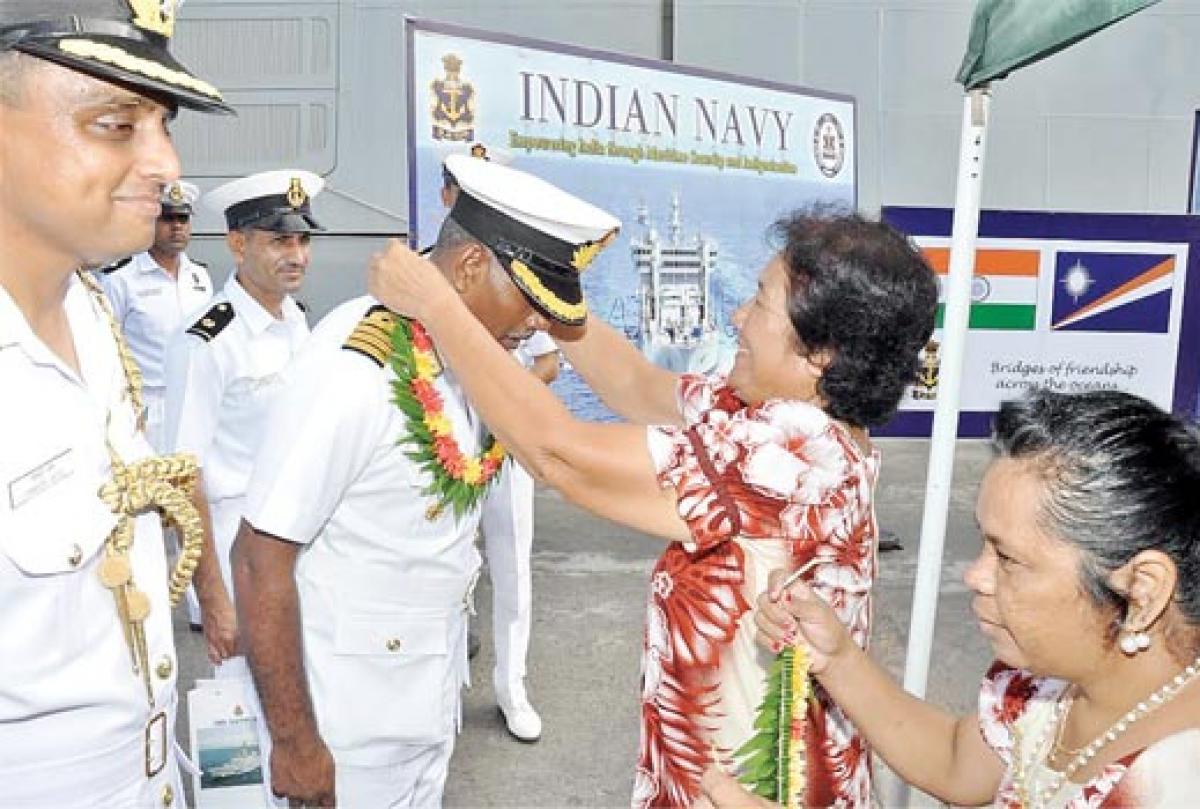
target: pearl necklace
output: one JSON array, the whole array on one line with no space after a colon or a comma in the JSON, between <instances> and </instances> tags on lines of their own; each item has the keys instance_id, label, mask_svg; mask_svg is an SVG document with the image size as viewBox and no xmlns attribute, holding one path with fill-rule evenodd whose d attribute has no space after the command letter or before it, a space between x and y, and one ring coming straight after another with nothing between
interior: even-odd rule
<instances>
[{"instance_id":1,"label":"pearl necklace","mask_svg":"<svg viewBox=\"0 0 1200 809\"><path fill-rule=\"evenodd\" d=\"M1071 776L1086 765L1104 748L1119 737L1135 723L1172 700L1193 680L1200 676L1200 657L1143 701L1139 703L1122 716L1106 730L1078 751L1071 761L1047 783L1031 793L1027 769L1040 762L1045 762L1051 751L1048 744L1050 731L1057 728L1061 734L1061 727L1073 703L1073 696L1059 699L1050 718L1036 742L1030 748L1031 756L1027 759L1021 748L1019 731L1014 727L1014 765L1013 784L1025 809L1042 809L1060 791Z\"/></svg>"}]
</instances>

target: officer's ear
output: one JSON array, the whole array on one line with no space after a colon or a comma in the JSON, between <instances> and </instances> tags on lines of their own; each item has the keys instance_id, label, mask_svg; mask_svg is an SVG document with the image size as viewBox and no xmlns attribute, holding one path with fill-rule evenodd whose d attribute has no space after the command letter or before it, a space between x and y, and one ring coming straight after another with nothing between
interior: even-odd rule
<instances>
[{"instance_id":1,"label":"officer's ear","mask_svg":"<svg viewBox=\"0 0 1200 809\"><path fill-rule=\"evenodd\" d=\"M246 251L247 237L246 233L241 230L233 230L227 233L226 240L227 246L234 258L235 264L240 265L244 260Z\"/></svg>"},{"instance_id":2,"label":"officer's ear","mask_svg":"<svg viewBox=\"0 0 1200 809\"><path fill-rule=\"evenodd\" d=\"M491 254L483 245L477 242L465 242L457 247L454 253L449 274L449 280L459 294L463 295L487 279L490 270Z\"/></svg>"}]
</instances>

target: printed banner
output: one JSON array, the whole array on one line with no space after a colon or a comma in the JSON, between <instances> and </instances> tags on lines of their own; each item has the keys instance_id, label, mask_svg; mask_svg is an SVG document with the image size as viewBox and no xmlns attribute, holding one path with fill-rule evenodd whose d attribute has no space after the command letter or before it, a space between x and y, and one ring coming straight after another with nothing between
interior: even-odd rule
<instances>
[{"instance_id":1,"label":"printed banner","mask_svg":"<svg viewBox=\"0 0 1200 809\"><path fill-rule=\"evenodd\" d=\"M414 245L431 245L444 218L442 162L449 153L475 151L540 176L614 214L623 222L620 235L589 268L582 281L591 311L634 340L651 360L677 371L720 372L731 366L736 340L729 316L754 291L760 270L775 249L767 238L769 226L785 212L823 202L853 208L856 198L855 108L853 98L682 67L674 64L486 33L438 23L408 20L410 228ZM554 387L578 416L607 420L612 416L569 368Z\"/></svg>"},{"instance_id":2,"label":"printed banner","mask_svg":"<svg viewBox=\"0 0 1200 809\"><path fill-rule=\"evenodd\" d=\"M1191 415L1195 409L1200 360L1196 347L1198 324L1196 248L1200 235L1200 222L1185 216L1039 213L986 211L982 214L975 262L961 401L960 436L986 436L999 403L1037 385L1068 392L1115 388L1140 395L1167 409ZM942 308L939 304L935 335L922 353L920 377L902 404L902 413L883 432L892 435L928 435L937 396L942 342ZM885 207L884 218L913 237L943 279L949 264L951 209Z\"/></svg>"}]
</instances>

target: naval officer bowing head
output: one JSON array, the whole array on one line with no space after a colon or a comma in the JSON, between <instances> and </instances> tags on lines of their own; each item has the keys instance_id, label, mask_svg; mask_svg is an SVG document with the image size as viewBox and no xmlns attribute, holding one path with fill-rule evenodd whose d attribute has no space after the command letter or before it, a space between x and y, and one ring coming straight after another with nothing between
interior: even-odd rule
<instances>
[{"instance_id":1,"label":"naval officer bowing head","mask_svg":"<svg viewBox=\"0 0 1200 809\"><path fill-rule=\"evenodd\" d=\"M500 468L489 437L450 373L438 368L434 353L375 300L365 295L335 309L323 319L290 369L265 426L232 559L239 622L274 743L269 766L275 792L307 804L358 806L439 806L461 712L460 689L467 679L467 608L481 561L474 539L487 480ZM439 235L430 259L493 338L583 317L579 274L618 223L613 217L530 175L466 156L447 160L462 190ZM423 397L396 405L398 385Z\"/></svg>"}]
</instances>

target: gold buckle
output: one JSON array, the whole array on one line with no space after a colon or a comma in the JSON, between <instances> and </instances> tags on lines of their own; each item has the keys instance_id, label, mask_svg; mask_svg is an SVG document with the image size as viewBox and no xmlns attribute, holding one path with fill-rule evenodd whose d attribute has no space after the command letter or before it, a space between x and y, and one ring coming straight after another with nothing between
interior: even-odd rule
<instances>
[{"instance_id":1,"label":"gold buckle","mask_svg":"<svg viewBox=\"0 0 1200 809\"><path fill-rule=\"evenodd\" d=\"M167 762L168 746L168 738L167 717L165 711L160 711L147 722L144 734L144 762L145 774L147 778L152 778L163 770ZM156 725L158 730L159 748L159 756L155 760L155 731Z\"/></svg>"}]
</instances>

